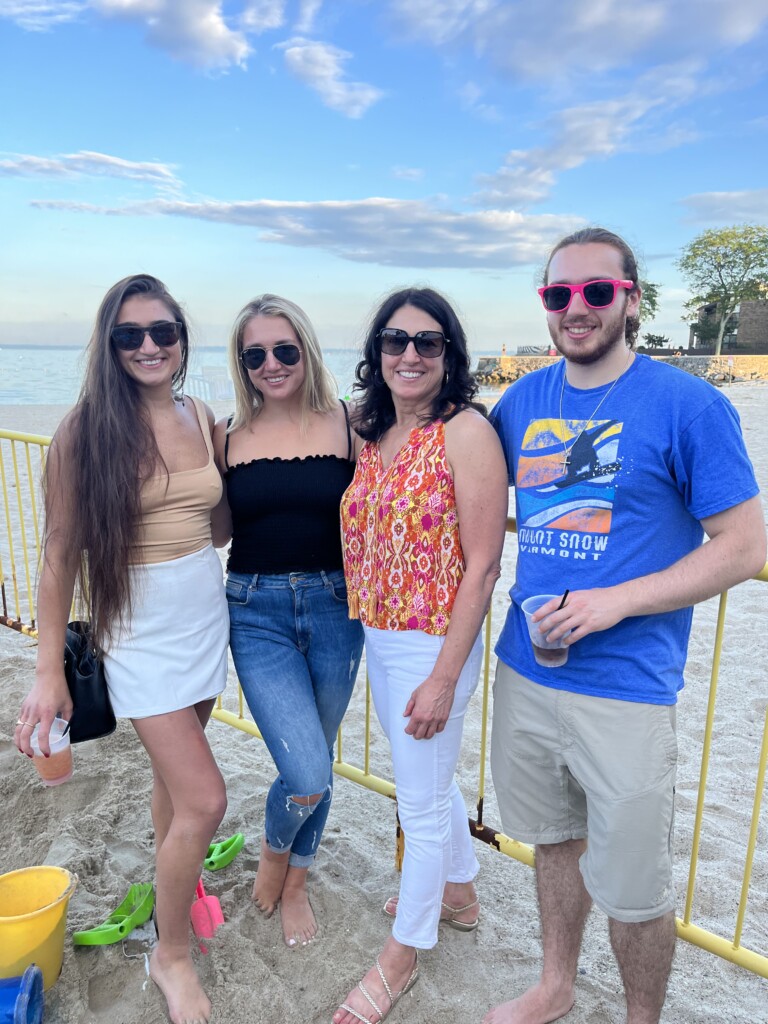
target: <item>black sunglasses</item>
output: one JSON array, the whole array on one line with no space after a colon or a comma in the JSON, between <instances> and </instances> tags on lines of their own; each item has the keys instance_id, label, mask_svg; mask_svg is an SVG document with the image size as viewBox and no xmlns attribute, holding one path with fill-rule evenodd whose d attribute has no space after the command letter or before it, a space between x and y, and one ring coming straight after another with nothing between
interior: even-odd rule
<instances>
[{"instance_id":1,"label":"black sunglasses","mask_svg":"<svg viewBox=\"0 0 768 1024\"><path fill-rule=\"evenodd\" d=\"M255 371L262 367L266 359L267 350L259 346L251 346L241 351L240 358L243 365L247 370ZM301 351L298 346L288 343L277 345L270 351L281 364L288 366L296 365L300 361Z\"/></svg>"},{"instance_id":2,"label":"black sunglasses","mask_svg":"<svg viewBox=\"0 0 768 1024\"><path fill-rule=\"evenodd\" d=\"M413 342L417 353L421 356L427 358L436 358L442 354L445 346L449 341L442 332L432 331L422 331L413 336L409 336L404 330L392 328L383 328L378 332L377 336L381 353L396 356L402 355L411 341Z\"/></svg>"},{"instance_id":3,"label":"black sunglasses","mask_svg":"<svg viewBox=\"0 0 768 1024\"><path fill-rule=\"evenodd\" d=\"M162 321L147 327L119 325L112 328L110 334L112 340L119 349L127 351L137 350L142 346L146 333L150 336L153 342L159 347L172 347L180 340L182 324L178 322Z\"/></svg>"}]
</instances>

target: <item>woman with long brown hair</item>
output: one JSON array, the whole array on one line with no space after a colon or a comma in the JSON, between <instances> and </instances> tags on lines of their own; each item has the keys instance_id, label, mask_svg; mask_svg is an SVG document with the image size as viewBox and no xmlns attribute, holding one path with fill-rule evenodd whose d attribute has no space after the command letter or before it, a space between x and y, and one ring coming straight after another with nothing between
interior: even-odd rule
<instances>
[{"instance_id":1,"label":"woman with long brown hair","mask_svg":"<svg viewBox=\"0 0 768 1024\"><path fill-rule=\"evenodd\" d=\"M15 735L16 747L29 755L31 730L40 723L40 749L47 754L49 730L56 714L68 720L73 709L63 671L65 631L76 582L87 605L95 646L102 656L115 715L130 719L150 758L153 774L152 817L155 830L158 943L150 960L150 974L164 994L173 1024L206 1022L212 1009L189 956L189 911L205 853L226 808L225 786L203 732L215 700L226 684L228 623L221 565L211 543L211 515L221 499L221 480L214 461L211 434L213 414L201 401L181 394L189 355L189 334L183 310L157 278L138 274L114 284L101 303L87 353L87 368L79 399L54 435L45 470L46 530L38 599L39 645L35 684L23 703Z\"/></svg>"}]
</instances>

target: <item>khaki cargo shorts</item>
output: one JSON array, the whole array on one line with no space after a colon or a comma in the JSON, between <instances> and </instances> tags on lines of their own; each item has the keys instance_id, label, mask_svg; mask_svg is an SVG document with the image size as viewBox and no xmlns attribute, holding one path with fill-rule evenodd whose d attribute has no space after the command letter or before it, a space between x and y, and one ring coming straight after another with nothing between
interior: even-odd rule
<instances>
[{"instance_id":1,"label":"khaki cargo shorts","mask_svg":"<svg viewBox=\"0 0 768 1024\"><path fill-rule=\"evenodd\" d=\"M516 840L542 845L587 837L588 846L579 863L585 886L596 905L612 918L628 923L652 920L674 909L675 897L672 879L672 841L677 753L674 706L651 705L583 695L555 689L529 681L499 660L494 685L491 765L504 831Z\"/></svg>"}]
</instances>

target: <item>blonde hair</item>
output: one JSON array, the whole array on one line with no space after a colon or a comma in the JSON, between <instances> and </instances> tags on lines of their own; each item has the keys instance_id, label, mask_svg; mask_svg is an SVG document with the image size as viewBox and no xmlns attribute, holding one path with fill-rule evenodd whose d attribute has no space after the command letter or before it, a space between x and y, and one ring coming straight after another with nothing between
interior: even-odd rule
<instances>
[{"instance_id":1,"label":"blonde hair","mask_svg":"<svg viewBox=\"0 0 768 1024\"><path fill-rule=\"evenodd\" d=\"M230 335L228 347L228 361L235 392L235 412L228 432L247 427L263 406L263 395L253 384L240 359L244 332L249 322L257 316L281 317L290 324L302 345L305 364L305 377L301 397L301 412L302 426L306 427L309 412L330 413L337 405L337 385L333 376L324 364L319 342L309 319L301 308L291 301L266 292L252 300L237 315Z\"/></svg>"}]
</instances>

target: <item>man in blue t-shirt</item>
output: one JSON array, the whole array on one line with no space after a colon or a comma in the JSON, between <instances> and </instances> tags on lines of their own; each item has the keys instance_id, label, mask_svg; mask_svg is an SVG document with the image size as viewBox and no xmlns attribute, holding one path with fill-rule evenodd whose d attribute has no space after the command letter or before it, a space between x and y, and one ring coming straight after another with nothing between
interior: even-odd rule
<instances>
[{"instance_id":1,"label":"man in blue t-shirt","mask_svg":"<svg viewBox=\"0 0 768 1024\"><path fill-rule=\"evenodd\" d=\"M535 845L544 960L541 980L519 997L488 1012L483 1024L545 1024L566 1014L572 1005L583 924L593 901L608 915L611 940L624 983L628 1024L658 1024L675 944L671 845L676 764L675 703L682 684L693 605L758 573L766 562L766 539L758 489L733 407L714 387L682 371L634 352L641 294L635 257L623 239L601 228L588 228L563 239L550 254L541 291L552 342L565 359L524 377L506 392L490 415L504 448L515 491L519 552L511 607L496 649L499 658L494 691L492 770L505 832ZM533 617L549 645L565 637L568 659L539 649L535 655L521 605L528 597L556 594Z\"/></svg>"}]
</instances>

